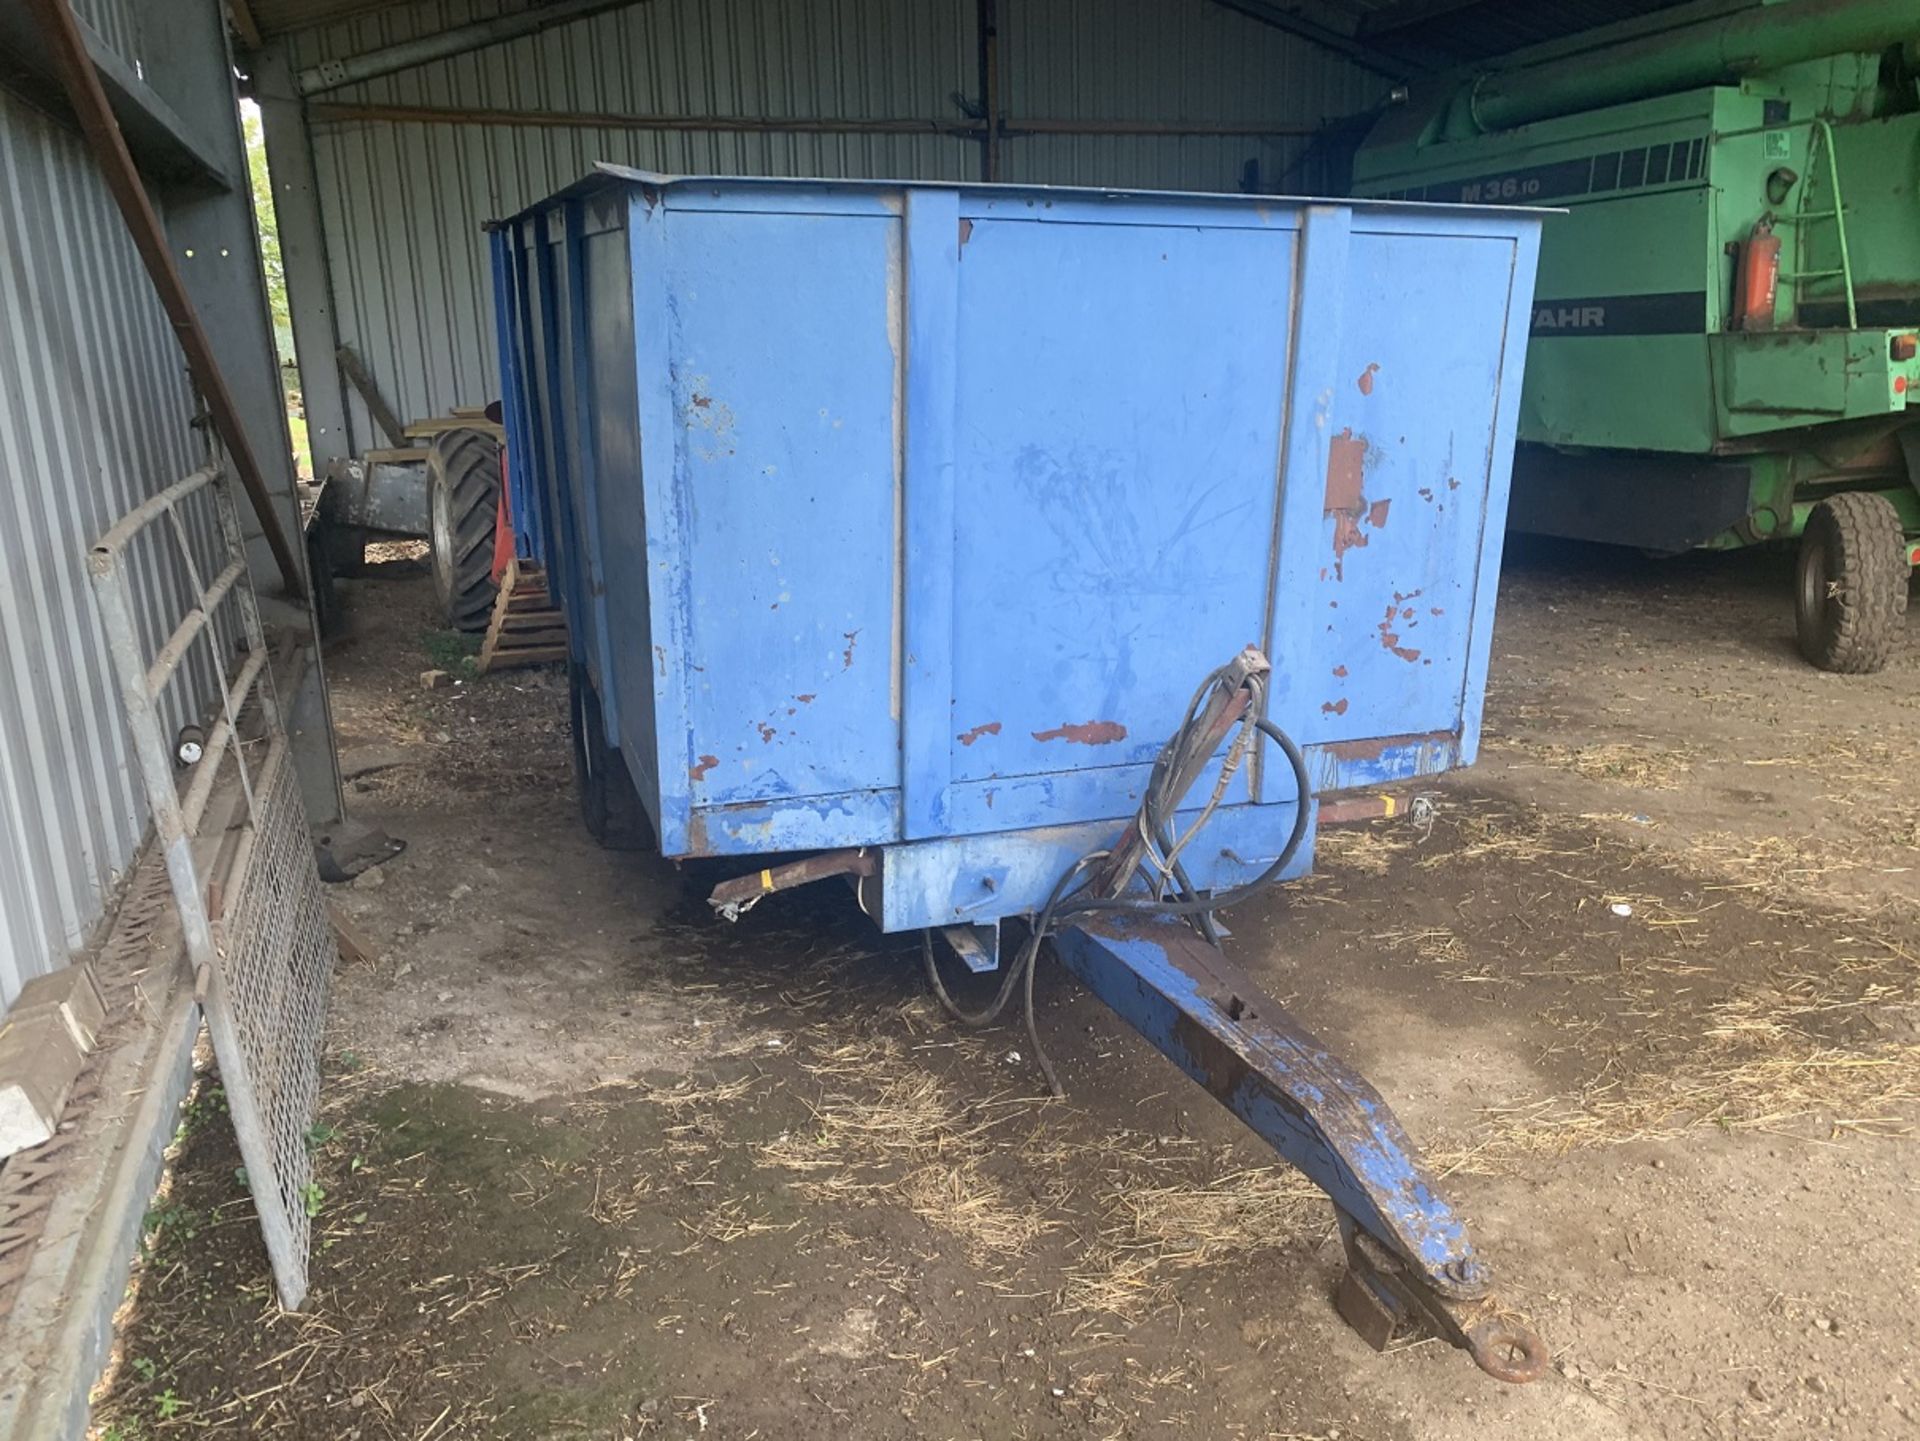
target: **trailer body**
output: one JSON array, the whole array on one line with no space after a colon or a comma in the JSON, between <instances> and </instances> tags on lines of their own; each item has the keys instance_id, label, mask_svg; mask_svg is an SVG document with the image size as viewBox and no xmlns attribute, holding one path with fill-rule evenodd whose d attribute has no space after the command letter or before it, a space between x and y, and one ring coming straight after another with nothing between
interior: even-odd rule
<instances>
[{"instance_id":1,"label":"trailer body","mask_svg":"<svg viewBox=\"0 0 1920 1441\"><path fill-rule=\"evenodd\" d=\"M1539 220L1533 211L993 186L666 178L607 167L494 231L514 515L523 552L547 567L583 677L668 857L869 849L860 902L888 930L976 924L1036 911L1066 865L1135 811L1152 762L1205 668L1251 643L1273 658L1270 716L1306 746L1317 793L1412 779L1472 761L1478 740ZM1287 767L1259 762L1242 771L1189 869L1202 889L1248 880L1278 853L1299 802Z\"/></svg>"}]
</instances>

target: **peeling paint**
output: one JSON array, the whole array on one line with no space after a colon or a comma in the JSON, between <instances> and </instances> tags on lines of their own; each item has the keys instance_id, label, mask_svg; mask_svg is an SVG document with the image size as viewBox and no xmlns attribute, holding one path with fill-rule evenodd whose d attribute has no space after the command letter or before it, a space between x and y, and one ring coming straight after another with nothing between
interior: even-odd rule
<instances>
[{"instance_id":1,"label":"peeling paint","mask_svg":"<svg viewBox=\"0 0 1920 1441\"><path fill-rule=\"evenodd\" d=\"M1356 514L1342 511L1336 514L1333 544L1336 558L1334 569L1336 581L1344 578L1344 555L1350 548L1366 548L1369 538L1361 531Z\"/></svg>"},{"instance_id":2,"label":"peeling paint","mask_svg":"<svg viewBox=\"0 0 1920 1441\"><path fill-rule=\"evenodd\" d=\"M991 735L996 736L1000 734L1003 728L1002 723L997 720L979 725L959 734L957 738L962 745L970 746L983 736Z\"/></svg>"},{"instance_id":3,"label":"peeling paint","mask_svg":"<svg viewBox=\"0 0 1920 1441\"><path fill-rule=\"evenodd\" d=\"M1322 714L1344 715L1348 709L1349 703L1348 698L1342 697L1336 701L1323 703L1321 707Z\"/></svg>"},{"instance_id":4,"label":"peeling paint","mask_svg":"<svg viewBox=\"0 0 1920 1441\"><path fill-rule=\"evenodd\" d=\"M974 221L969 218L963 217L959 219L958 226L959 246L964 248L970 240L974 227Z\"/></svg>"},{"instance_id":5,"label":"peeling paint","mask_svg":"<svg viewBox=\"0 0 1920 1441\"><path fill-rule=\"evenodd\" d=\"M1360 530L1359 519L1368 508L1364 493L1364 469L1368 441L1347 428L1330 439L1324 502L1325 513L1335 519L1333 540L1335 580L1344 580L1344 555L1350 548L1367 546L1367 536Z\"/></svg>"},{"instance_id":6,"label":"peeling paint","mask_svg":"<svg viewBox=\"0 0 1920 1441\"><path fill-rule=\"evenodd\" d=\"M1071 743L1093 745L1111 744L1125 739L1128 733L1124 726L1112 721L1091 721L1082 723L1065 723L1054 729L1032 733L1034 740L1041 741L1065 740Z\"/></svg>"},{"instance_id":7,"label":"peeling paint","mask_svg":"<svg viewBox=\"0 0 1920 1441\"><path fill-rule=\"evenodd\" d=\"M708 754L704 754L699 757L699 764L690 768L689 773L690 779L694 781L702 780L706 774L719 764L719 757Z\"/></svg>"},{"instance_id":8,"label":"peeling paint","mask_svg":"<svg viewBox=\"0 0 1920 1441\"><path fill-rule=\"evenodd\" d=\"M850 669L854 659L854 654L858 636L861 632L857 629L853 631L843 633L843 638L848 642L843 652L843 670Z\"/></svg>"},{"instance_id":9,"label":"peeling paint","mask_svg":"<svg viewBox=\"0 0 1920 1441\"><path fill-rule=\"evenodd\" d=\"M771 743L778 733L775 727L764 722L758 722L757 728L764 743Z\"/></svg>"},{"instance_id":10,"label":"peeling paint","mask_svg":"<svg viewBox=\"0 0 1920 1441\"><path fill-rule=\"evenodd\" d=\"M1333 668L1332 674L1338 678L1346 678L1349 673L1348 669L1343 663Z\"/></svg>"},{"instance_id":11,"label":"peeling paint","mask_svg":"<svg viewBox=\"0 0 1920 1441\"><path fill-rule=\"evenodd\" d=\"M1363 395L1371 395L1374 389L1375 381L1374 377L1381 369L1379 363L1369 363L1358 379L1357 384L1360 391Z\"/></svg>"},{"instance_id":12,"label":"peeling paint","mask_svg":"<svg viewBox=\"0 0 1920 1441\"><path fill-rule=\"evenodd\" d=\"M1387 523L1389 510L1391 503L1391 499L1383 499L1372 502L1367 513L1367 522L1373 529L1383 529Z\"/></svg>"},{"instance_id":13,"label":"peeling paint","mask_svg":"<svg viewBox=\"0 0 1920 1441\"><path fill-rule=\"evenodd\" d=\"M811 704L816 698L815 693L804 693L795 695L794 699L801 704Z\"/></svg>"},{"instance_id":14,"label":"peeling paint","mask_svg":"<svg viewBox=\"0 0 1920 1441\"><path fill-rule=\"evenodd\" d=\"M1364 507L1364 465L1368 443L1363 436L1355 436L1350 427L1330 439L1324 503L1325 513L1350 512L1357 515Z\"/></svg>"}]
</instances>

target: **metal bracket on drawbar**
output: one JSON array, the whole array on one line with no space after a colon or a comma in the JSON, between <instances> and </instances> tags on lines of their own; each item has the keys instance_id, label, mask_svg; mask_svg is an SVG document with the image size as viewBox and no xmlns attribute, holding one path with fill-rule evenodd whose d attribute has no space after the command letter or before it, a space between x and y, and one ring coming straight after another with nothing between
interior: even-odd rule
<instances>
[{"instance_id":1,"label":"metal bracket on drawbar","mask_svg":"<svg viewBox=\"0 0 1920 1441\"><path fill-rule=\"evenodd\" d=\"M1063 963L1145 1037L1331 1197L1340 1221L1350 1269L1339 1298L1342 1314L1377 1349L1403 1324L1420 1324L1471 1353L1483 1370L1506 1381L1531 1381L1543 1371L1548 1355L1538 1337L1491 1299L1491 1271L1474 1253L1463 1221L1448 1204L1385 1101L1367 1081L1292 1019L1221 952L1186 926L1164 918L1108 913L1073 920L1057 933L1054 944Z\"/></svg>"}]
</instances>

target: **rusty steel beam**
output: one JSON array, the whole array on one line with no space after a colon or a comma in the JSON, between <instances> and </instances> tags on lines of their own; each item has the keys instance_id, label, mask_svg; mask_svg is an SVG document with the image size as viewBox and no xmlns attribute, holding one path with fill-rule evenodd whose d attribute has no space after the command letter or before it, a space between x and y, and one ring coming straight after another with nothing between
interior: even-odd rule
<instances>
[{"instance_id":1,"label":"rusty steel beam","mask_svg":"<svg viewBox=\"0 0 1920 1441\"><path fill-rule=\"evenodd\" d=\"M1123 119L1101 120L1047 119L1006 119L1000 128L1002 135L1014 137L1048 135L1170 137L1273 137L1312 136L1329 127L1323 122L1237 121L1167 121Z\"/></svg>"},{"instance_id":2,"label":"rusty steel beam","mask_svg":"<svg viewBox=\"0 0 1920 1441\"><path fill-rule=\"evenodd\" d=\"M984 140L987 128L984 120L947 121L906 117L861 118L820 116L708 116L606 112L523 111L387 104L312 102L307 109L313 123L369 122L572 129L620 129L706 132L936 135L965 140ZM1000 138L1046 135L1172 137L1308 137L1330 127L1326 123L1271 121L1188 121L1184 120L1004 118L997 128Z\"/></svg>"},{"instance_id":3,"label":"rusty steel beam","mask_svg":"<svg viewBox=\"0 0 1920 1441\"><path fill-rule=\"evenodd\" d=\"M604 112L524 111L403 105L311 102L307 111L313 123L368 121L399 123L576 129L618 129L727 132L942 135L965 139L977 138L984 127L975 121L950 122L912 118L848 118L832 117L706 116Z\"/></svg>"},{"instance_id":4,"label":"rusty steel beam","mask_svg":"<svg viewBox=\"0 0 1920 1441\"><path fill-rule=\"evenodd\" d=\"M185 355L192 378L206 400L215 428L226 446L290 596L304 602L306 595L302 568L279 523L273 501L227 384L174 261L162 224L136 168L67 0L26 0L55 63L60 81Z\"/></svg>"},{"instance_id":5,"label":"rusty steel beam","mask_svg":"<svg viewBox=\"0 0 1920 1441\"><path fill-rule=\"evenodd\" d=\"M717 913L729 921L734 920L767 895L837 876L869 877L877 872L877 858L861 847L820 853L721 883L710 894L709 903Z\"/></svg>"}]
</instances>

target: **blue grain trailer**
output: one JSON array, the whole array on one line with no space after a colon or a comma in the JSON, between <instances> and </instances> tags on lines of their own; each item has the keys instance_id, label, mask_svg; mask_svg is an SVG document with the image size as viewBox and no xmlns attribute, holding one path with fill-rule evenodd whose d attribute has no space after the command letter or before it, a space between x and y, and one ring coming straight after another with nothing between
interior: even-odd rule
<instances>
[{"instance_id":1,"label":"blue grain trailer","mask_svg":"<svg viewBox=\"0 0 1920 1441\"><path fill-rule=\"evenodd\" d=\"M755 858L714 900L729 916L785 886L841 875L884 930L922 932L936 988L935 945L1029 990L1039 936L1102 997L1331 1194L1349 1247L1341 1311L1378 1345L1403 1323L1432 1327L1508 1380L1537 1375L1545 1350L1491 1300L1490 1274L1379 1096L1230 966L1211 910L1309 867L1316 797L1470 764L1478 738L1540 217L1525 210L971 185L665 177L607 167L494 229L494 255L516 542L567 613L583 814L606 844L654 840L665 855ZM1000 923L1017 917L1027 941L1003 959Z\"/></svg>"}]
</instances>

